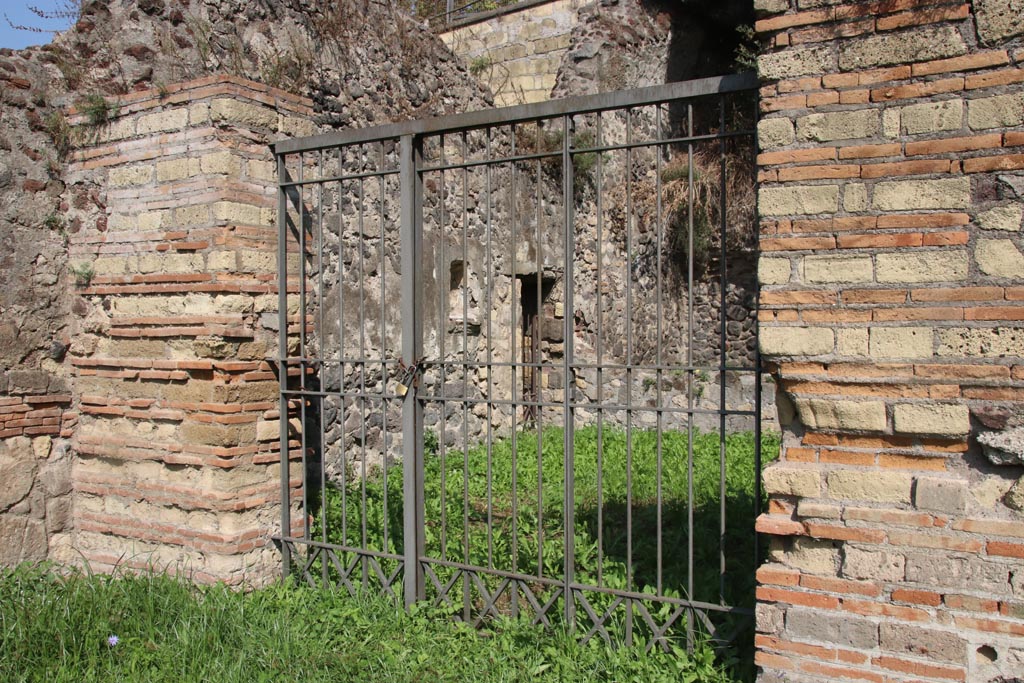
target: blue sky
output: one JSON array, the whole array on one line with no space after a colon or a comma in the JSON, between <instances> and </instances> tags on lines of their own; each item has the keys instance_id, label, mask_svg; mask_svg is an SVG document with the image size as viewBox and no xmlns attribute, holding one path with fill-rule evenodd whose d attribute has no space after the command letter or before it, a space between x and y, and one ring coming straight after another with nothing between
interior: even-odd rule
<instances>
[{"instance_id":1,"label":"blue sky","mask_svg":"<svg viewBox=\"0 0 1024 683\"><path fill-rule=\"evenodd\" d=\"M33 26L50 30L62 30L68 27L70 20L44 20L33 14L29 9L30 5L46 12L61 10L72 4L67 0L0 0L0 47L19 49L31 45L45 44L51 41L52 33L38 33L13 29L10 24Z\"/></svg>"}]
</instances>

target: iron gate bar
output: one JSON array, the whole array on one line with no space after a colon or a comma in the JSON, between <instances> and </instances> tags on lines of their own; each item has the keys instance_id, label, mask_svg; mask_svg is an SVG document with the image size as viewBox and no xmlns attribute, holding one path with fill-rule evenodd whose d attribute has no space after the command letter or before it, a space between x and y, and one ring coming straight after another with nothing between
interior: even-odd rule
<instances>
[{"instance_id":1,"label":"iron gate bar","mask_svg":"<svg viewBox=\"0 0 1024 683\"><path fill-rule=\"evenodd\" d=\"M426 597L427 577L437 590L436 601L454 605L452 590L460 583L463 618L468 622L496 614L506 593L514 616L522 605L534 610L534 621L549 623L548 611L561 598L565 623L575 624L577 599L593 624L587 636L609 637L606 625L620 605L626 610L626 642L632 642L634 623L654 635L647 645L666 645L669 629L684 614L689 635L695 618L712 627L706 613L751 615L752 609L726 605L726 417L754 417L754 463L760 470L760 362L728 364L726 316L728 279L726 157L731 139L755 139L755 130L726 130L725 95L756 89L756 76L745 74L374 127L275 143L279 181L279 347L282 528L279 536L286 575L300 546L309 549L298 568L306 581L317 562L326 583L331 561L346 587L359 564L364 590L372 579L397 600L392 586L401 574L406 607ZM699 364L694 347L695 146L717 143L719 171L718 363ZM670 147L685 145L687 283L685 363L672 363L663 357L663 242L667 231L662 192L663 161ZM718 603L695 597L694 436L696 416L715 416L718 424ZM313 447L325 448L325 409L333 399L346 426L346 409L358 411L359 482L349 482L345 435L339 440L343 467L341 543L328 542L326 495L320 495L321 539L311 538L309 471ZM449 552L448 485L447 434L438 439L441 550L428 554L426 538L424 408L429 402L445 421L449 414L462 415L461 554ZM604 281L605 198L606 154L625 157L625 361L606 362L605 300L614 293ZM576 170L584 154L596 155L596 184L591 201L596 205L596 361L576 358ZM687 548L685 597L665 593L664 522L664 420L685 415L686 443ZM637 276L633 256L636 209L633 164L652 165L645 155L652 154L656 187L653 229L656 237L654 362L634 345ZM437 285L438 360L424 360L424 314L433 314L424 294L424 177L439 173L441 189L434 216L440 253L434 276L440 281L461 231L461 281L450 290L461 293L461 329L451 328L445 287ZM576 580L576 410L595 412L597 433L597 576ZM625 461L625 589L605 585L605 420L619 421L624 413ZM634 503L635 433L651 423L654 419L655 547L653 594L639 590L649 579L635 578ZM469 178L475 168L485 172L484 234L486 245L487 344L485 362L469 354L470 241ZM500 274L509 282L510 362L494 358L495 216L494 170L508 170L511 272ZM561 226L561 361L539 356L538 326L543 317L545 267L541 209L547 201ZM511 547L514 572L495 565L494 409L511 409ZM486 560L471 560L469 412L486 404ZM337 187L338 247L338 356L333 361L325 349L325 188ZM388 337L387 214L391 178L399 185L401 358L394 358ZM368 414L379 409L383 427L383 549L368 548ZM545 528L543 436L545 408L559 414L562 431L561 527ZM389 404L401 400L403 531L401 553L390 551L388 464ZM536 510L519 496L519 409L533 415L537 453ZM300 418L302 537L293 535L289 407ZM537 515L537 570L519 570L519 510ZM754 409L728 408L726 382L728 373L754 373ZM365 259L379 275L380 348L367 339L369 284ZM346 284L355 275L359 334L354 358L345 353ZM719 131L695 135L693 101L717 95ZM298 329L289 325L289 227L297 243ZM436 375L434 386L413 381L404 393L388 388L405 361ZM718 404L714 410L697 404L696 379L704 370L718 372ZM666 371L686 375L686 406L665 403L663 381ZM673 103L685 104L685 135L666 135L662 109ZM604 140L603 111L625 114L625 143ZM546 368L561 371L561 399L545 399L539 380ZM561 547L560 576L551 576L545 565L545 538L550 532ZM359 485L357 538L348 542L348 484ZM527 280L535 281L529 361L517 320L527 329ZM518 206L520 183L536 206L534 237L520 235L520 222L528 227L530 210ZM576 375L586 369L596 373L596 399L577 396ZM545 194L543 164L560 160L560 192ZM636 382L654 372L655 404L636 403ZM596 140L577 145L576 122L596 113ZM624 372L625 389L614 403L605 402L606 375ZM511 372L511 398L494 397L494 370ZM472 369L486 370L486 397L474 397L467 389ZM535 250L533 271L518 275L519 242ZM469 158L469 131L483 130L484 159ZM612 605L600 616L585 598L587 592L613 596ZM656 624L646 601L676 606L664 624ZM643 140L649 122L635 110L653 105L655 137ZM509 154L493 154L494 127L506 136ZM357 230L355 255L346 274L346 236ZM337 391L310 374L338 371ZM378 229L379 256L363 249L372 243L365 225ZM543 607L532 586L553 587ZM311 440L306 428L311 419L319 422L319 440ZM344 210L344 198L359 204L353 221ZM328 481L324 452L318 460L320 483ZM462 395L448 393L449 367ZM290 333L298 336L298 354L289 354ZM329 169L325 160L336 147L337 169ZM562 149L543 151L557 133ZM759 511L760 479L755 475L755 512ZM517 124L535 126L533 143ZM288 158L298 158L297 173L289 173ZM435 567L453 570L445 583ZM461 176L461 217L455 191ZM397 169L388 163L397 144ZM481 210L475 202L473 218L479 222ZM501 579L493 590L485 578ZM451 360L445 340L452 334ZM307 315L313 300L320 310Z\"/></svg>"},{"instance_id":2,"label":"iron gate bar","mask_svg":"<svg viewBox=\"0 0 1024 683\"><path fill-rule=\"evenodd\" d=\"M672 100L694 99L707 96L754 90L758 87L758 79L755 73L742 73L666 84L630 90L567 98L536 103L400 122L371 127L332 132L309 137L283 140L272 143L271 147L275 155L283 155L375 141L400 138L407 135L441 134L456 131L486 128L496 125L503 126L535 120L553 118L569 114L576 115L662 103ZM693 137L691 124L689 137Z\"/></svg>"}]
</instances>

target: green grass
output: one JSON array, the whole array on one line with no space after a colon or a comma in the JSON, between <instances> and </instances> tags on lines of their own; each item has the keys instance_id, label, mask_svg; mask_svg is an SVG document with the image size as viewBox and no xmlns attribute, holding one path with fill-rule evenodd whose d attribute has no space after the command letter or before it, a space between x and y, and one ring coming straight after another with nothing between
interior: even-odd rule
<instances>
[{"instance_id":1,"label":"green grass","mask_svg":"<svg viewBox=\"0 0 1024 683\"><path fill-rule=\"evenodd\" d=\"M381 598L355 598L331 592L282 584L245 594L220 586L197 588L184 581L158 574L110 577L75 574L63 578L42 567L26 567L0 570L0 680L7 682L184 682L251 683L265 681L426 681L430 683L452 681L644 681L729 681L707 646L688 656L681 652L645 654L635 647L613 650L598 642L583 647L561 630L547 631L518 622L499 621L480 634L423 608L410 615ZM116 647L107 643L111 634L119 637Z\"/></svg>"},{"instance_id":2,"label":"green grass","mask_svg":"<svg viewBox=\"0 0 1024 683\"><path fill-rule=\"evenodd\" d=\"M655 431L635 430L629 435L619 428L603 428L599 450L597 428L589 427L574 432L574 516L575 575L578 582L652 594L658 589L658 531L660 527L662 595L752 608L754 603L754 439L752 433L729 434L725 441L725 534L720 534L720 442L717 434L695 434L693 446L693 531L690 535L688 438L685 433L665 431L659 446ZM435 438L428 435L424 461L426 556L532 575L562 577L565 554L563 430L518 433L515 448L507 437L464 450L439 448ZM394 466L383 476L351 481L344 490L329 486L324 497L326 514L317 517L312 538L329 542L402 554L402 467ZM745 678L752 671L749 627L740 639L736 669ZM610 638L622 642L628 627L622 606L610 621ZM765 435L762 440L763 461L767 462L779 452L777 435ZM471 616L480 616L484 604L479 589L469 584ZM600 615L611 602L609 597L593 593L587 596ZM716 618L716 624L727 632L745 625L727 618ZM670 634L678 642L685 642L686 622L681 619ZM454 576L452 569L434 568L443 586ZM648 629L637 616L633 623L634 634L643 639ZM726 574L720 583L719 552L726 549ZM588 631L591 625L580 609L576 625ZM649 605L663 618L670 610L652 601ZM397 566L395 562L381 561L387 575ZM489 591L494 591L499 579L485 579ZM437 599L437 592L428 581L428 598ZM659 484L662 502L660 526L658 520ZM452 592L460 601L463 593L458 584ZM689 568L691 538L693 550L693 574ZM632 495L627 497L627 473L631 480ZM367 504L364 518L362 504L364 488ZM314 563L314 576L323 568ZM331 568L327 576L338 578Z\"/></svg>"}]
</instances>

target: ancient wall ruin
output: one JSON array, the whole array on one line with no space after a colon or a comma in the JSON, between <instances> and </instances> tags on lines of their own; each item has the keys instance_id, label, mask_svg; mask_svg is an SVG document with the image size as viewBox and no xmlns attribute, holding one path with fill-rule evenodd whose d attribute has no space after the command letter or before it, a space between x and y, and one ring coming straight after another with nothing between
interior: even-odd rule
<instances>
[{"instance_id":1,"label":"ancient wall ruin","mask_svg":"<svg viewBox=\"0 0 1024 683\"><path fill-rule=\"evenodd\" d=\"M760 342L763 355L774 364L786 404L783 461L764 472L771 508L757 526L772 539L769 562L759 570L757 658L763 681L1011 681L1024 673L1024 543L1022 431L1024 423L1024 261L1021 223L1024 193L1024 7L1016 0L841 2L758 0L758 29L769 45L758 66L763 80L760 123L761 305Z\"/></svg>"},{"instance_id":2,"label":"ancient wall ruin","mask_svg":"<svg viewBox=\"0 0 1024 683\"><path fill-rule=\"evenodd\" d=\"M439 34L442 40L494 93L496 105L502 106L548 100L563 59L570 43L572 29L579 23L578 9L583 3L579 0L555 0L543 3L524 3L522 7L516 6L470 16Z\"/></svg>"}]
</instances>

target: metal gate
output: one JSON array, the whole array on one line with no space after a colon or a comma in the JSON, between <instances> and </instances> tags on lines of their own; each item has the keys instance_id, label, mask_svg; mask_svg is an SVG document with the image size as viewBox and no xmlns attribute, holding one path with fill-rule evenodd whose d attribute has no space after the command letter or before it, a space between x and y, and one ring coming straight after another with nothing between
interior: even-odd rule
<instances>
[{"instance_id":1,"label":"metal gate","mask_svg":"<svg viewBox=\"0 0 1024 683\"><path fill-rule=\"evenodd\" d=\"M274 147L279 175L280 317L282 535L283 567L309 583L383 592L402 602L430 601L475 624L505 614L577 629L583 637L654 646L735 625L751 614L750 594L758 549L753 524L760 503L761 385L756 345L754 166L755 77L739 75L429 119L279 142Z\"/></svg>"}]
</instances>

